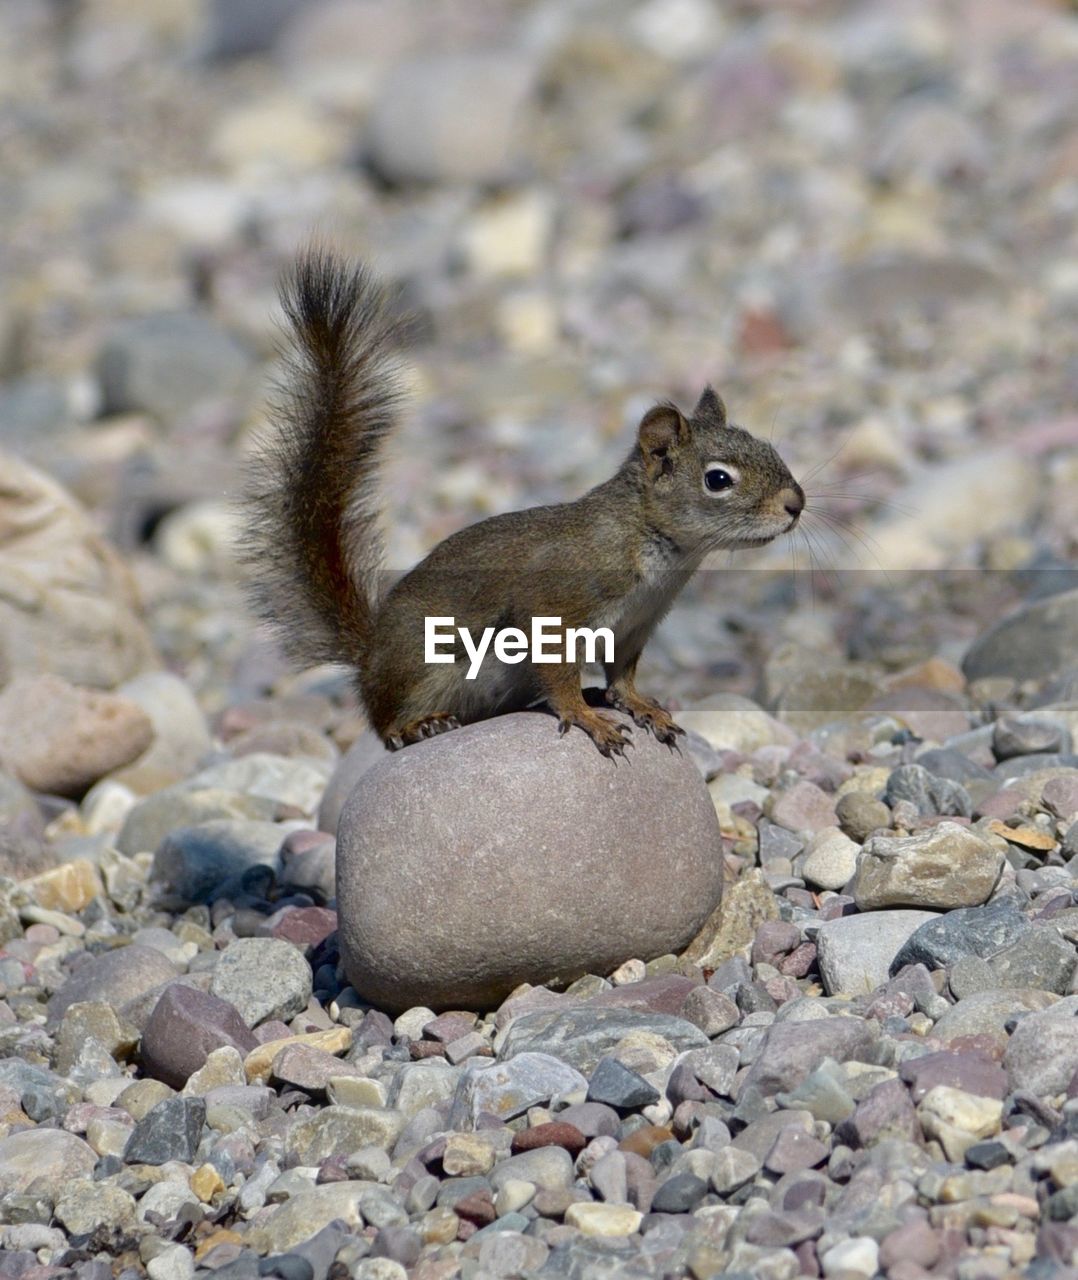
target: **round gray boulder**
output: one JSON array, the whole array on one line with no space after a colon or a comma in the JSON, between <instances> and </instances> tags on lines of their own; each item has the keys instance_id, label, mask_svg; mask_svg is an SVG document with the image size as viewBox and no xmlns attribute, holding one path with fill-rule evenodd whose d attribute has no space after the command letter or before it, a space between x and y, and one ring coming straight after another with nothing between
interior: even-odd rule
<instances>
[{"instance_id":1,"label":"round gray boulder","mask_svg":"<svg viewBox=\"0 0 1078 1280\"><path fill-rule=\"evenodd\" d=\"M626 758L612 763L577 729L561 738L551 715L525 711L470 725L392 754L363 774L342 811L338 828L337 879L340 948L348 978L360 994L382 1008L491 1008L520 983L572 979L586 972L606 973L628 957L650 958L684 948L717 905L722 893L722 846L717 818L704 781L688 755L675 753L638 728Z\"/></svg>"}]
</instances>

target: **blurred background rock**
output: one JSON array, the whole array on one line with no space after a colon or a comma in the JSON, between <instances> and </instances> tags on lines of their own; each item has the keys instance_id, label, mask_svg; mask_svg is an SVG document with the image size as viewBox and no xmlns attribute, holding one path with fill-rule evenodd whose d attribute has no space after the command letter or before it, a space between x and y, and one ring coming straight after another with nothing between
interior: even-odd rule
<instances>
[{"instance_id":1,"label":"blurred background rock","mask_svg":"<svg viewBox=\"0 0 1078 1280\"><path fill-rule=\"evenodd\" d=\"M1014 601L1074 585L1078 486L1078 23L1073 5L1037 0L830 0L5 0L0 18L0 629L0 680L43 665L82 683L116 684L160 658L183 674L212 710L262 688L285 668L242 611L230 502L273 384L277 273L314 233L376 263L422 320L409 371L415 396L387 475L391 566L405 568L454 528L496 511L576 495L617 465L640 411L660 396L690 404L708 379L723 391L735 420L773 439L806 481L814 510L801 539L715 567L678 606L646 660L682 698L756 688L761 666L790 647L898 668L937 654L957 661L973 636ZM87 515L22 461L65 485Z\"/></svg>"}]
</instances>

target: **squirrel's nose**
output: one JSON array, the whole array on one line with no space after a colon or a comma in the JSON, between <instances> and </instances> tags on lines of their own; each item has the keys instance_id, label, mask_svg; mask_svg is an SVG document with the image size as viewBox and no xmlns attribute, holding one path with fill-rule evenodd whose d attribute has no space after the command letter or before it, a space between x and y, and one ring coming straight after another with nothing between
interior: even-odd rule
<instances>
[{"instance_id":1,"label":"squirrel's nose","mask_svg":"<svg viewBox=\"0 0 1078 1280\"><path fill-rule=\"evenodd\" d=\"M779 496L786 512L795 520L799 517L805 507L805 495L800 486L796 485L783 491Z\"/></svg>"}]
</instances>

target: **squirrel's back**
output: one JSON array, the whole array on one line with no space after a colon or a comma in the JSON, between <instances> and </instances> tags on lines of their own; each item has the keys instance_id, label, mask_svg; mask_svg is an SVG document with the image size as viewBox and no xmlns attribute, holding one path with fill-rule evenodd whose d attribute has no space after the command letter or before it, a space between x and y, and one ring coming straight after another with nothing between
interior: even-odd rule
<instances>
[{"instance_id":1,"label":"squirrel's back","mask_svg":"<svg viewBox=\"0 0 1078 1280\"><path fill-rule=\"evenodd\" d=\"M326 249L312 249L302 255L281 283L280 295L287 328L286 367L272 414L272 429L254 460L247 489L244 558L251 569L251 599L258 613L279 631L291 655L305 662L341 661L360 665L373 628L382 555L375 490L381 448L394 426L401 392L394 358L406 335L406 324L394 312L386 289L363 265L346 265Z\"/></svg>"}]
</instances>

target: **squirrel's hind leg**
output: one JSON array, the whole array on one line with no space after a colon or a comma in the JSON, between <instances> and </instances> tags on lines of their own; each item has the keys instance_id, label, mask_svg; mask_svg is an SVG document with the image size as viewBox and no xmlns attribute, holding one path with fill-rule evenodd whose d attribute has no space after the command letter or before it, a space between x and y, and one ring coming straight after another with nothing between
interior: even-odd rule
<instances>
[{"instance_id":1,"label":"squirrel's hind leg","mask_svg":"<svg viewBox=\"0 0 1078 1280\"><path fill-rule=\"evenodd\" d=\"M394 751L423 740L460 727L461 722L455 716L448 713L435 713L412 721L396 730L391 732L384 737L384 742L388 750Z\"/></svg>"}]
</instances>

